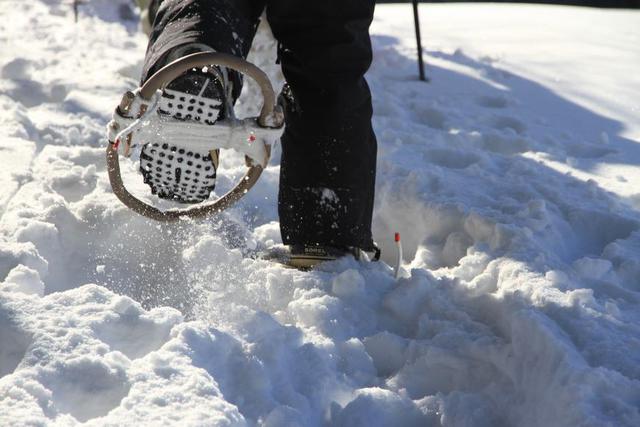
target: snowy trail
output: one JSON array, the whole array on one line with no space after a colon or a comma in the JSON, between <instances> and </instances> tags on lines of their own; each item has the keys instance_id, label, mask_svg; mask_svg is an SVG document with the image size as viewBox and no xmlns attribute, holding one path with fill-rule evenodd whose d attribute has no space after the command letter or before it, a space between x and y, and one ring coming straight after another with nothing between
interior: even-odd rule
<instances>
[{"instance_id":1,"label":"snowy trail","mask_svg":"<svg viewBox=\"0 0 640 427\"><path fill-rule=\"evenodd\" d=\"M379 140L379 170L374 232L387 260L393 260L393 231L402 233L406 262L401 280L395 281L387 264L363 264L343 259L306 274L246 258L247 253L280 242L276 209L279 149L261 181L242 203L215 220L164 226L144 220L123 207L111 193L104 165L104 127L122 92L135 86L146 43L128 1L93 0L81 6L80 22L74 25L70 6L56 1L1 1L0 45L0 277L0 425L234 425L455 426L640 425L640 225L640 85L635 70L640 62L638 13L542 6L434 5L423 7L431 84L417 82L409 8L402 6L379 6L372 30L375 59L368 77L374 97L374 124ZM250 58L267 71L276 85L282 84L269 31L260 31ZM238 104L241 114L255 114L256 90L249 86ZM123 162L128 184L142 196L146 193L133 163ZM231 175L242 172L242 157L225 154L221 164Z\"/></svg>"}]
</instances>

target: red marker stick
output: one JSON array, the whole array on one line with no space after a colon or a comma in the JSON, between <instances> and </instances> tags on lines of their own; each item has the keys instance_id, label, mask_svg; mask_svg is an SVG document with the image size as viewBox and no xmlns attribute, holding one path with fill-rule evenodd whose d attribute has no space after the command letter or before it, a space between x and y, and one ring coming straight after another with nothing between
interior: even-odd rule
<instances>
[{"instance_id":1,"label":"red marker stick","mask_svg":"<svg viewBox=\"0 0 640 427\"><path fill-rule=\"evenodd\" d=\"M400 269L402 264L403 258L403 251L400 237L400 233L396 232L394 238L396 244L397 252L397 257L395 271L395 277L397 280L400 276Z\"/></svg>"}]
</instances>

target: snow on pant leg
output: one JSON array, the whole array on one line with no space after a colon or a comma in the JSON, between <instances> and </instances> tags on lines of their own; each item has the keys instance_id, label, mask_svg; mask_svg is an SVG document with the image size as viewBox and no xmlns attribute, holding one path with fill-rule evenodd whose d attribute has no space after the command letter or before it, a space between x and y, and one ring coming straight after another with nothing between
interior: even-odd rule
<instances>
[{"instance_id":1,"label":"snow on pant leg","mask_svg":"<svg viewBox=\"0 0 640 427\"><path fill-rule=\"evenodd\" d=\"M372 107L370 90L363 76L371 64L372 56L369 28L373 15L375 0L270 0L267 5L267 16L273 32L280 44L279 53L283 71L291 90L289 97L285 97L286 126L282 139L282 151L278 208L282 236L285 244L319 244L335 246L356 246L367 250L372 248L371 225L374 196L377 142L371 125Z\"/></svg>"},{"instance_id":2,"label":"snow on pant leg","mask_svg":"<svg viewBox=\"0 0 640 427\"><path fill-rule=\"evenodd\" d=\"M182 46L195 43L207 45L216 51L226 53L245 58L249 51L260 17L265 5L265 0L152 0L149 6L149 17L153 23L143 69L142 82L146 81L150 76L166 64L173 50ZM242 85L242 76L238 73L230 73L230 78L233 85L234 100L239 96Z\"/></svg>"}]
</instances>

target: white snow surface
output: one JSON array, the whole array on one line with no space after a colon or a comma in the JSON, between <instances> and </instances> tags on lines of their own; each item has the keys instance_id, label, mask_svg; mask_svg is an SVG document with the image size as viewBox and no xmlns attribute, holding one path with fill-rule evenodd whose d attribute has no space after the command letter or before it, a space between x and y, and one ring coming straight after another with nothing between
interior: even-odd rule
<instances>
[{"instance_id":1,"label":"white snow surface","mask_svg":"<svg viewBox=\"0 0 640 427\"><path fill-rule=\"evenodd\" d=\"M145 220L121 205L111 192L104 165L105 126L123 91L136 87L146 44L134 11L126 0L88 0L80 6L79 22L74 24L70 2L47 0L5 0L0 2L0 293L0 426L148 425L383 426L640 426L640 119L640 13L548 6L455 4L421 6L429 83L418 82L410 5L378 5L372 31L375 60L367 77L372 88L379 149L374 231L388 262L395 260L393 232L402 233L406 261L399 281L388 264L338 260L311 272L301 272L251 258L250 254L280 242L276 207L279 148L258 186L239 205L212 220L166 225ZM261 29L249 58L265 69L279 88L282 83L268 29ZM243 157L226 152L221 159L226 173L218 194L243 171ZM133 161L122 162L128 185L152 202L167 207L147 193ZM237 109L244 115L258 111L256 87L248 84Z\"/></svg>"}]
</instances>

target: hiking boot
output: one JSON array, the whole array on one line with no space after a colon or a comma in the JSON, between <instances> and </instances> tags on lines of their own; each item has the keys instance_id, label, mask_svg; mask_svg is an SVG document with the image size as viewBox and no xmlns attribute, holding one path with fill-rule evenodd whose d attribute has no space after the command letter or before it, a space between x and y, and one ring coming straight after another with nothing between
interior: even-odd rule
<instances>
[{"instance_id":1,"label":"hiking boot","mask_svg":"<svg viewBox=\"0 0 640 427\"><path fill-rule=\"evenodd\" d=\"M357 260L361 260L362 252L359 248L338 248L329 246L315 245L290 245L287 264L294 268L303 269L310 269L323 262L333 261L346 256L351 256Z\"/></svg>"},{"instance_id":2,"label":"hiking boot","mask_svg":"<svg viewBox=\"0 0 640 427\"><path fill-rule=\"evenodd\" d=\"M179 140L175 140L175 145L168 143L157 143L151 142L143 145L140 156L140 170L146 183L151 187L152 193L162 198L184 203L198 203L207 199L215 187L219 156L219 150L204 151L182 148ZM178 120L193 122L198 125L215 125L217 121L225 118L226 112L225 79L221 71L216 67L210 67L205 70L193 69L172 81L163 91L158 111L162 115L166 115Z\"/></svg>"}]
</instances>

